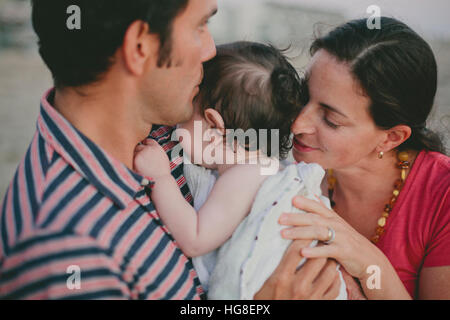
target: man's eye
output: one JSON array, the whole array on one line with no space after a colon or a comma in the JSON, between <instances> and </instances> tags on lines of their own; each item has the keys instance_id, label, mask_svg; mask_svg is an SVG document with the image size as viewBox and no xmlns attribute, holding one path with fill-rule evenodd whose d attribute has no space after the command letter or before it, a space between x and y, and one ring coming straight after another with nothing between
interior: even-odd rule
<instances>
[{"instance_id":1,"label":"man's eye","mask_svg":"<svg viewBox=\"0 0 450 320\"><path fill-rule=\"evenodd\" d=\"M209 20L205 20L205 21L201 23L200 28L202 29L206 28L209 24L210 20L208 19Z\"/></svg>"}]
</instances>

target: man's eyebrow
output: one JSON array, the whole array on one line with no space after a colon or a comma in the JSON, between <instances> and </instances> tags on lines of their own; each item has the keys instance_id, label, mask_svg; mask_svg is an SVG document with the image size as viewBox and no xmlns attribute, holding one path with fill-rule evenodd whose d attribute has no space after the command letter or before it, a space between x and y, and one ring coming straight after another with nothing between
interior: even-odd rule
<instances>
[{"instance_id":1,"label":"man's eyebrow","mask_svg":"<svg viewBox=\"0 0 450 320\"><path fill-rule=\"evenodd\" d=\"M202 20L207 20L213 16L217 14L218 10L218 8L216 7L212 9L209 13L204 16Z\"/></svg>"},{"instance_id":2,"label":"man's eyebrow","mask_svg":"<svg viewBox=\"0 0 450 320\"><path fill-rule=\"evenodd\" d=\"M337 113L346 118L349 118L346 115L335 108L324 103L319 103L322 107L333 112Z\"/></svg>"}]
</instances>

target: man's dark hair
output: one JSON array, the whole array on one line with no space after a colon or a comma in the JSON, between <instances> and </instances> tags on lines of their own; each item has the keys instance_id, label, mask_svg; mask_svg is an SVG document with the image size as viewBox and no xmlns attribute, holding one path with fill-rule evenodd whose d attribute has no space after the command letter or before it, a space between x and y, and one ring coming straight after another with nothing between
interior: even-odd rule
<instances>
[{"instance_id":1,"label":"man's dark hair","mask_svg":"<svg viewBox=\"0 0 450 320\"><path fill-rule=\"evenodd\" d=\"M136 20L142 20L149 24L150 32L158 35L160 40L160 49L158 63L159 67L170 66L171 42L172 25L175 17L185 9L189 0L48 0L32 0L32 21L33 27L39 39L39 53L51 71L56 87L74 87L96 82L107 71L114 61L113 57L118 48L122 45L125 34L129 26ZM70 30L67 26L67 21L71 15L66 10L72 5L79 6L81 13L81 29Z\"/></svg>"}]
</instances>

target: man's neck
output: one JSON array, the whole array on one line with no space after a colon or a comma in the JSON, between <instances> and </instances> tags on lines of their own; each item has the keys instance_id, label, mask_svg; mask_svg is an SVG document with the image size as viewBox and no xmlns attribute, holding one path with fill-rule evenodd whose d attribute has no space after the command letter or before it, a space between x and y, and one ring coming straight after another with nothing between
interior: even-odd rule
<instances>
[{"instance_id":1,"label":"man's neck","mask_svg":"<svg viewBox=\"0 0 450 320\"><path fill-rule=\"evenodd\" d=\"M78 90L73 88L68 88L56 91L53 105L69 122L91 140L129 168L133 170L133 159L135 146L147 136L151 129L151 125L144 124L142 119L137 112L138 108L134 108L130 100L122 93L127 92L122 88L115 88L113 85L106 88L100 85Z\"/></svg>"}]
</instances>

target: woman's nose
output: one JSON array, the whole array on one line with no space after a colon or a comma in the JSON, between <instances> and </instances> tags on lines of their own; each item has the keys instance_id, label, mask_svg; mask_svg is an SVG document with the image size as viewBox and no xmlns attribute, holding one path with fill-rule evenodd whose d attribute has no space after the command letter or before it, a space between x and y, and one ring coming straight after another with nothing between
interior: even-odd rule
<instances>
[{"instance_id":1,"label":"woman's nose","mask_svg":"<svg viewBox=\"0 0 450 320\"><path fill-rule=\"evenodd\" d=\"M291 131L294 135L303 134L310 134L314 133L315 129L314 116L314 111L312 107L308 103L302 110L297 117L291 127Z\"/></svg>"}]
</instances>

